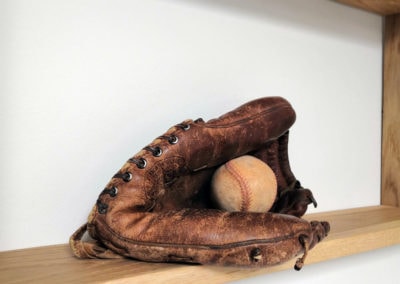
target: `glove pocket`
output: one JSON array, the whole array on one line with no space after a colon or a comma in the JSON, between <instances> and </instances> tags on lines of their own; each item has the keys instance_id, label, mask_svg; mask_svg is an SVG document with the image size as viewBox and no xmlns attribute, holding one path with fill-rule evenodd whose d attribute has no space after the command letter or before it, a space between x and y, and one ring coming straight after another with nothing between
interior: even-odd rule
<instances>
[{"instance_id":1,"label":"glove pocket","mask_svg":"<svg viewBox=\"0 0 400 284\"><path fill-rule=\"evenodd\" d=\"M150 262L177 262L249 267L262 267L280 264L308 251L313 240L313 230L310 223L302 219L288 215L269 213L227 212L219 210L203 209L183 209L185 210L154 213L136 213L131 216L126 215L113 218L113 223L103 222L96 222L97 235L105 245L115 252L123 256Z\"/></svg>"}]
</instances>

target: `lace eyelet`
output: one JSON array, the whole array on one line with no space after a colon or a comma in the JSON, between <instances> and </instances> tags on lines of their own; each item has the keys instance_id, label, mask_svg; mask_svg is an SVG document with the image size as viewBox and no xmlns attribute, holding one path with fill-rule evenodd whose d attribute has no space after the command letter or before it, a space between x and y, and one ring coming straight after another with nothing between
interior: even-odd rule
<instances>
[{"instance_id":1,"label":"lace eyelet","mask_svg":"<svg viewBox=\"0 0 400 284\"><path fill-rule=\"evenodd\" d=\"M123 174L122 177L122 178L124 182L129 182L132 178L132 174L129 172L127 172Z\"/></svg>"},{"instance_id":2,"label":"lace eyelet","mask_svg":"<svg viewBox=\"0 0 400 284\"><path fill-rule=\"evenodd\" d=\"M144 158L140 158L138 163L136 164L139 169L143 169L147 166L147 162Z\"/></svg>"},{"instance_id":3,"label":"lace eyelet","mask_svg":"<svg viewBox=\"0 0 400 284\"><path fill-rule=\"evenodd\" d=\"M184 130L185 131L189 130L190 128L190 124L184 123L179 123L181 124L177 124L176 126Z\"/></svg>"},{"instance_id":4,"label":"lace eyelet","mask_svg":"<svg viewBox=\"0 0 400 284\"><path fill-rule=\"evenodd\" d=\"M153 153L152 151L154 157L159 157L161 156L163 152L161 148L160 147L156 147L153 151Z\"/></svg>"},{"instance_id":5,"label":"lace eyelet","mask_svg":"<svg viewBox=\"0 0 400 284\"><path fill-rule=\"evenodd\" d=\"M107 207L98 207L98 212L101 214L105 214L107 211Z\"/></svg>"},{"instance_id":6,"label":"lace eyelet","mask_svg":"<svg viewBox=\"0 0 400 284\"><path fill-rule=\"evenodd\" d=\"M252 261L256 262L260 262L258 261L262 260L262 254L261 249L257 248L254 248L250 253L250 257Z\"/></svg>"},{"instance_id":7,"label":"lace eyelet","mask_svg":"<svg viewBox=\"0 0 400 284\"><path fill-rule=\"evenodd\" d=\"M97 201L97 207L99 214L105 214L107 212L108 206L107 204L102 203L99 201Z\"/></svg>"},{"instance_id":8,"label":"lace eyelet","mask_svg":"<svg viewBox=\"0 0 400 284\"><path fill-rule=\"evenodd\" d=\"M114 186L110 189L109 195L112 197L115 197L116 196L118 192L118 188Z\"/></svg>"},{"instance_id":9,"label":"lace eyelet","mask_svg":"<svg viewBox=\"0 0 400 284\"><path fill-rule=\"evenodd\" d=\"M177 136L173 135L169 137L168 142L171 144L176 144L178 141L179 140Z\"/></svg>"},{"instance_id":10,"label":"lace eyelet","mask_svg":"<svg viewBox=\"0 0 400 284\"><path fill-rule=\"evenodd\" d=\"M147 161L143 158L138 158L140 159L134 158L132 158L128 160L129 163L133 163L137 165L136 166L140 169L144 169L147 165Z\"/></svg>"}]
</instances>

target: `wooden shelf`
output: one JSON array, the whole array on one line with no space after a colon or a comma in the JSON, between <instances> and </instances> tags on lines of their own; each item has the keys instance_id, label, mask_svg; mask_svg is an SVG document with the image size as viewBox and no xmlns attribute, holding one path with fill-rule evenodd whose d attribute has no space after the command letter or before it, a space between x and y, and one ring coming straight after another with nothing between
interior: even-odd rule
<instances>
[{"instance_id":1,"label":"wooden shelf","mask_svg":"<svg viewBox=\"0 0 400 284\"><path fill-rule=\"evenodd\" d=\"M281 265L262 269L243 269L232 267L225 267L194 265L158 263L146 263L127 259L109 260L82 260L74 258L67 244L3 252L0 253L0 283L107 283L174 283L185 282L189 279L196 283L222 283L230 281L287 269L293 269L295 259ZM388 206L375 206L305 215L306 220L328 220L332 226L330 235L310 252L303 269L307 269L307 265L318 262L376 249L395 244L400 244L400 208Z\"/></svg>"}]
</instances>

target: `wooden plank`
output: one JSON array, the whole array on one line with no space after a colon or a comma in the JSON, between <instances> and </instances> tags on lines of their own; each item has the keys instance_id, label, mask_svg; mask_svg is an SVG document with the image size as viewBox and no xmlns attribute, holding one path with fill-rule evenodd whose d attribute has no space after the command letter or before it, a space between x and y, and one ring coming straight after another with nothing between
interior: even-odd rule
<instances>
[{"instance_id":1,"label":"wooden plank","mask_svg":"<svg viewBox=\"0 0 400 284\"><path fill-rule=\"evenodd\" d=\"M338 2L368 11L382 15L388 15L400 13L400 1L398 0L335 0Z\"/></svg>"},{"instance_id":2,"label":"wooden plank","mask_svg":"<svg viewBox=\"0 0 400 284\"><path fill-rule=\"evenodd\" d=\"M383 90L384 88L383 99L383 114L382 137L382 169L381 204L396 206L400 207L400 14L385 17L384 61Z\"/></svg>"},{"instance_id":3,"label":"wooden plank","mask_svg":"<svg viewBox=\"0 0 400 284\"><path fill-rule=\"evenodd\" d=\"M147 263L131 260L122 259L114 260L79 260L73 257L68 245L51 246L4 252L0 252L0 283L153 283L184 283L188 281L199 283L221 283L287 269L293 269L295 259L282 265L260 269L245 269L229 267L156 263ZM329 237L312 250L306 260L306 266L318 262L400 243L400 208L384 206L377 206L306 215L307 220L326 220L330 222L332 227Z\"/></svg>"}]
</instances>

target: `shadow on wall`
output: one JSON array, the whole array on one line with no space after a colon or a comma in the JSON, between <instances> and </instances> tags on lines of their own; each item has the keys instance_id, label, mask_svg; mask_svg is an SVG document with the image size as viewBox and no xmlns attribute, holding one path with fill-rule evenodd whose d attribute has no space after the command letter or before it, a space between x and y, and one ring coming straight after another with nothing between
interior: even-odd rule
<instances>
[{"instance_id":1,"label":"shadow on wall","mask_svg":"<svg viewBox=\"0 0 400 284\"><path fill-rule=\"evenodd\" d=\"M281 0L279 1L273 0L172 0L185 5L195 5L201 8L210 10L217 9L229 14L236 16L246 17L255 19L273 21L282 26L286 25L291 27L296 26L304 27L308 30L318 33L326 34L330 36L334 35L358 42L375 42L376 38L373 28L381 16L376 15L377 19L371 18L370 12L360 12L361 10L344 5L333 0Z\"/></svg>"}]
</instances>

